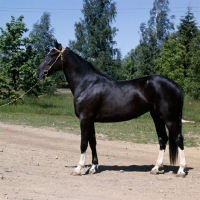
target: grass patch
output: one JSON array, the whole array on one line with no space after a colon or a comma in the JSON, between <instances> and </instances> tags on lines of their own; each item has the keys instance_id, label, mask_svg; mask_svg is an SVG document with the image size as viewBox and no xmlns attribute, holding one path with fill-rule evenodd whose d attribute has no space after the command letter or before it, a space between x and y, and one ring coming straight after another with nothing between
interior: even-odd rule
<instances>
[{"instance_id":1,"label":"grass patch","mask_svg":"<svg viewBox=\"0 0 200 200\"><path fill-rule=\"evenodd\" d=\"M63 130L68 132L72 132L78 134L80 133L79 123L79 119L74 115L73 96L70 94L57 94L49 96L41 96L40 98L32 97L25 97L23 101L18 102L15 104L9 105L4 107L0 107L0 121L9 123L14 124L18 124L31 126L38 127L50 127L54 128L58 130ZM114 123L96 123L95 125L97 133L105 135L107 139L114 140L120 140L133 142L138 143L157 143L157 137L154 125L152 119L148 113L138 118L126 122ZM186 96L185 101L183 115L184 119L195 121L195 123L183 123L183 134L185 138L185 145L189 147L200 146L200 101L195 101ZM0 105L1 105L7 102L1 100Z\"/></svg>"},{"instance_id":2,"label":"grass patch","mask_svg":"<svg viewBox=\"0 0 200 200\"><path fill-rule=\"evenodd\" d=\"M191 120L196 122L200 122L200 101L194 100L190 97L188 96L185 97L184 105L183 114L183 118L186 119Z\"/></svg>"}]
</instances>

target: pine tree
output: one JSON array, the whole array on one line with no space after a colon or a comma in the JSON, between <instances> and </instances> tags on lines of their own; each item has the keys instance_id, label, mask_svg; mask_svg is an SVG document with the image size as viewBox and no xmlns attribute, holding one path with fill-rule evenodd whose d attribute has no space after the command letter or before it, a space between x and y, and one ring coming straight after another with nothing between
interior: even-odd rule
<instances>
[{"instance_id":1,"label":"pine tree","mask_svg":"<svg viewBox=\"0 0 200 200\"><path fill-rule=\"evenodd\" d=\"M190 44L192 40L196 37L198 33L198 29L196 21L194 16L192 12L191 11L191 7L186 8L188 9L186 15L179 21L181 21L179 26L177 27L178 29L178 38L182 45L184 45L186 49L186 59L184 65L184 74L186 78L188 75L187 71L189 68L191 64L191 56L192 56L190 52Z\"/></svg>"},{"instance_id":2,"label":"pine tree","mask_svg":"<svg viewBox=\"0 0 200 200\"><path fill-rule=\"evenodd\" d=\"M116 69L120 64L120 59L121 55L119 50L113 47L117 44L114 40L117 30L117 28L111 26L111 24L115 18L117 13L116 10L116 3L112 3L112 0L83 0L84 3L82 11L84 18L79 21L81 22L75 23L75 31L76 41L70 41L69 45L72 49L78 53L85 59L93 63L103 71L111 75L115 75Z\"/></svg>"},{"instance_id":3,"label":"pine tree","mask_svg":"<svg viewBox=\"0 0 200 200\"><path fill-rule=\"evenodd\" d=\"M191 61L190 66L187 72L188 77L186 80L187 83L186 88L186 92L191 96L196 99L199 99L200 97L200 30L199 30L196 37L190 42L190 49Z\"/></svg>"}]
</instances>

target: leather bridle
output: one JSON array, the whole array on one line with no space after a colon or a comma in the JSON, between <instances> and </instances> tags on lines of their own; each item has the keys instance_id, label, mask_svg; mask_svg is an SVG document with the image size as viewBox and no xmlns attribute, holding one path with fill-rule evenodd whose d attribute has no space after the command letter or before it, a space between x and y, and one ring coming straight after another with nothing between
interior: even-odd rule
<instances>
[{"instance_id":1,"label":"leather bridle","mask_svg":"<svg viewBox=\"0 0 200 200\"><path fill-rule=\"evenodd\" d=\"M59 54L55 60L50 66L47 70L44 71L44 76L46 77L48 74L48 72L53 66L59 58L60 57L61 57L62 67L63 70L63 53L65 50L64 46L63 48L62 46L62 50L60 50L54 47L53 49L55 49L58 53L59 51ZM47 54L48 55L50 52Z\"/></svg>"}]
</instances>

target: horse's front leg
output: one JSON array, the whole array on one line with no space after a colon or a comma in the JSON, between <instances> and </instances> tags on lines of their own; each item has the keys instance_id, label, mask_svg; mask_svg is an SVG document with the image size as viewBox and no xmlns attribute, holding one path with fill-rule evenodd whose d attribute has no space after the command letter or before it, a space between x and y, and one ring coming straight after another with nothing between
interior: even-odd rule
<instances>
[{"instance_id":1,"label":"horse's front leg","mask_svg":"<svg viewBox=\"0 0 200 200\"><path fill-rule=\"evenodd\" d=\"M97 172L98 168L98 160L96 148L96 139L95 132L94 123L93 123L90 136L89 137L89 142L92 153L92 165L90 169L89 170L89 174L93 174Z\"/></svg>"},{"instance_id":2,"label":"horse's front leg","mask_svg":"<svg viewBox=\"0 0 200 200\"><path fill-rule=\"evenodd\" d=\"M84 168L85 164L86 152L82 152L81 150L81 153L80 160L77 166L74 170L72 174L75 175L81 175L81 169Z\"/></svg>"},{"instance_id":3,"label":"horse's front leg","mask_svg":"<svg viewBox=\"0 0 200 200\"><path fill-rule=\"evenodd\" d=\"M89 142L92 152L92 166L89 170L89 173L92 174L96 172L96 167L98 164L98 162L96 150L96 140L95 135L94 122L88 119L82 119L80 120L81 136L81 143L80 147L81 151L81 155L80 160L77 167L74 170L74 175L81 175L81 170L85 165L86 151L88 146L88 142Z\"/></svg>"}]
</instances>

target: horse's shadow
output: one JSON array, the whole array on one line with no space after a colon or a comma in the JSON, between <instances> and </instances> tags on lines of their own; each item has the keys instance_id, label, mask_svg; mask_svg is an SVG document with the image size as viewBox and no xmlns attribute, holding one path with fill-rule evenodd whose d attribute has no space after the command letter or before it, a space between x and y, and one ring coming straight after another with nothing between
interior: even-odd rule
<instances>
[{"instance_id":1,"label":"horse's shadow","mask_svg":"<svg viewBox=\"0 0 200 200\"><path fill-rule=\"evenodd\" d=\"M127 166L111 165L99 165L96 172L101 173L105 171L112 171L129 172L150 172L154 165L131 165ZM179 168L179 166L164 165L164 169L165 173L171 172L176 174ZM187 167L187 173L191 170L195 169L194 168L190 167ZM84 166L89 168L92 166L90 165L89 165ZM64 167L68 167L70 166L66 166ZM75 167L74 165L73 167Z\"/></svg>"},{"instance_id":2,"label":"horse's shadow","mask_svg":"<svg viewBox=\"0 0 200 200\"><path fill-rule=\"evenodd\" d=\"M106 165L100 165L98 168L98 172L101 173L105 171L113 171L130 172L150 172L151 170L154 166L155 165L134 165L124 166L112 165L114 166ZM177 173L177 172L179 168L179 166L164 165L164 169L165 173L171 172L176 173ZM187 168L187 173L190 169L191 170L194 168L188 167Z\"/></svg>"}]
</instances>

